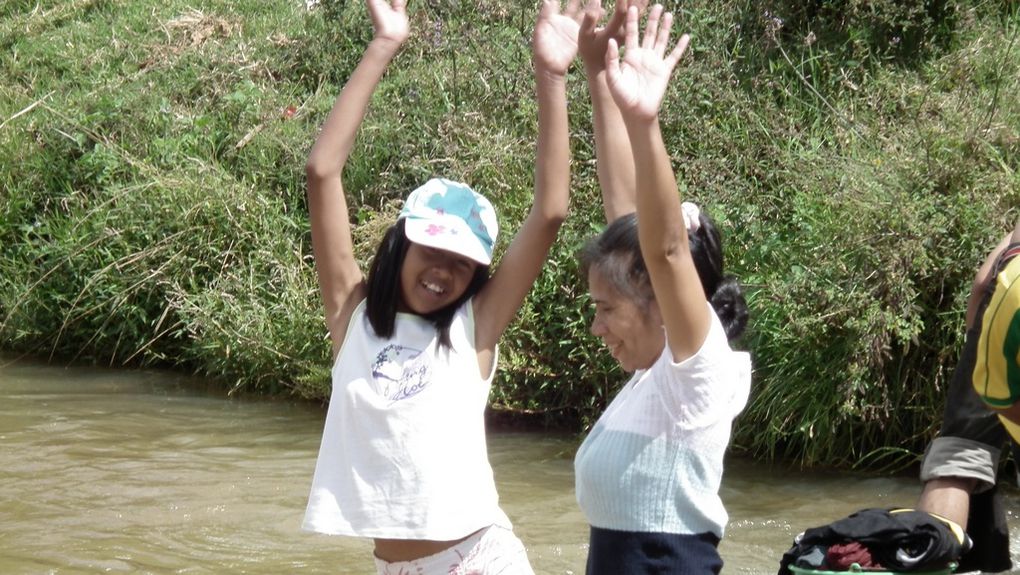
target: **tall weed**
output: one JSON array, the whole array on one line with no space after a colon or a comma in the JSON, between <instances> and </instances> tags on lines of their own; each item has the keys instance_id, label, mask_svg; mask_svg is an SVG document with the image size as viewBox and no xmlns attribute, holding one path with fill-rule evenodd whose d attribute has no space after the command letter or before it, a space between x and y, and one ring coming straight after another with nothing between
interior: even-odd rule
<instances>
[{"instance_id":1,"label":"tall weed","mask_svg":"<svg viewBox=\"0 0 1020 575\"><path fill-rule=\"evenodd\" d=\"M1017 219L1020 17L1012 2L888 1L799 2L666 2L695 40L664 105L662 126L686 195L715 218L725 237L727 268L745 284L752 313L749 332L738 345L751 351L756 365L752 400L736 426L736 449L763 458L791 458L809 465L861 465L891 470L912 463L938 424L945 386L961 342L962 314L969 281L988 248ZM307 149L372 32L361 1L323 0L311 11L303 1L118 2L114 0L77 0L70 2L7 2L0 14L0 346L65 361L76 359L116 365L165 365L213 376L231 390L295 394L320 401L329 395L329 352L310 253L303 170ZM468 181L495 201L505 238L510 238L532 203L536 119L529 41L534 8L504 1L433 2L411 5L415 35L384 78L345 175L363 265L406 192L434 174ZM493 397L495 408L544 424L583 429L595 419L626 377L588 332L591 312L574 253L601 225L587 92L578 68L569 79L574 185L571 214L537 284L501 345L501 367Z\"/></svg>"}]
</instances>

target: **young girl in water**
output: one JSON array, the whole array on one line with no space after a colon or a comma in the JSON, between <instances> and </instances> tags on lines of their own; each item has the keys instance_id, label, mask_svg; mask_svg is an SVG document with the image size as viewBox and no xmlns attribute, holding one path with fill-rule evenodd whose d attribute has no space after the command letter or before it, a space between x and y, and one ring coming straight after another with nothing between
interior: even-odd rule
<instances>
[{"instance_id":1,"label":"young girl in water","mask_svg":"<svg viewBox=\"0 0 1020 575\"><path fill-rule=\"evenodd\" d=\"M672 50L668 50L672 16L659 5L650 8L643 38L638 33L639 0L621 0L605 28L595 28L601 9L599 0L590 0L578 39L593 104L599 179L609 226L587 244L580 257L596 312L590 331L600 338L623 369L634 374L603 413L575 455L577 501L591 526L587 575L690 574L719 573L723 563L716 549L728 518L718 493L731 423L748 398L751 370L749 354L732 350L728 341L742 334L748 311L736 280L724 274L720 237L710 220L692 204L680 200L677 184L660 129L658 114L671 73L687 47L688 37L683 35ZM622 25L625 30L625 50L621 59L616 40Z\"/></svg>"},{"instance_id":2,"label":"young girl in water","mask_svg":"<svg viewBox=\"0 0 1020 575\"><path fill-rule=\"evenodd\" d=\"M580 13L574 4L561 14L558 0L543 1L532 38L539 121L534 205L490 278L489 269L498 226L492 204L466 184L435 178L410 193L397 222L388 230L379 247L366 280L356 263L342 178L344 167L373 93L386 68L410 33L404 0L367 0L375 35L338 98L311 150L306 169L314 255L333 349L332 394L303 527L317 532L372 538L378 573L474 573L531 574L525 550L500 507L487 455L483 415L497 361L497 343L536 278L567 211L570 177L565 74L575 53Z\"/></svg>"}]
</instances>

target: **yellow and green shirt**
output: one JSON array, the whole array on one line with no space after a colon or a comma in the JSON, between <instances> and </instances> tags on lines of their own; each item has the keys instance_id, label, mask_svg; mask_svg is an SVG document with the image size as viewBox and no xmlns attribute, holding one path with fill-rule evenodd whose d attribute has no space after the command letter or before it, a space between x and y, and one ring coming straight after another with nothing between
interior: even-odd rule
<instances>
[{"instance_id":1,"label":"yellow and green shirt","mask_svg":"<svg viewBox=\"0 0 1020 575\"><path fill-rule=\"evenodd\" d=\"M1011 245L1000 257L997 273L994 279L994 291L982 318L977 360L973 374L973 384L980 397L992 408L1008 408L1020 399L1020 280L1020 258L1013 257L1020 253L1020 246ZM1014 440L1020 441L1020 426L1007 420L1000 414L1000 418Z\"/></svg>"}]
</instances>

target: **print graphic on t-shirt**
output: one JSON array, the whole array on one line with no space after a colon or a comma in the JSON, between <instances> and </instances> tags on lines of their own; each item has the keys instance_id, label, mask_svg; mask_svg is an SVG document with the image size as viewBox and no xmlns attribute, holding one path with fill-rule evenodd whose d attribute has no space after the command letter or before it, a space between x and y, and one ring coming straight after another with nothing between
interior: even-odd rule
<instances>
[{"instance_id":1,"label":"print graphic on t-shirt","mask_svg":"<svg viewBox=\"0 0 1020 575\"><path fill-rule=\"evenodd\" d=\"M391 344L383 348L376 357L372 365L372 374L375 382L383 395L394 402L409 398L423 391L431 379L431 366L422 350L403 346L398 344Z\"/></svg>"}]
</instances>

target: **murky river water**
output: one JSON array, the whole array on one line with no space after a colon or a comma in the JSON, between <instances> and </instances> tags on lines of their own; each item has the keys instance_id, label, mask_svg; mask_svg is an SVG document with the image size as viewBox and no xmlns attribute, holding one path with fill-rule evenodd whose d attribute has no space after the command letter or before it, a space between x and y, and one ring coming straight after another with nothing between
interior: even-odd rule
<instances>
[{"instance_id":1,"label":"murky river water","mask_svg":"<svg viewBox=\"0 0 1020 575\"><path fill-rule=\"evenodd\" d=\"M320 438L324 409L297 402L225 398L221 392L203 392L200 381L164 373L46 366L0 359L0 574L154 573L207 574L372 574L369 542L304 533L299 529ZM868 506L912 506L920 488L915 478L807 474L737 460L729 462L722 493L732 519L721 547L726 573L772 574L796 533ZM583 574L588 529L573 497L572 457L577 444L575 438L545 434L492 432L488 443L502 501L539 574ZM1015 563L1020 557L1020 522L1012 512ZM1020 497L1010 494L1009 508L1020 511Z\"/></svg>"}]
</instances>

